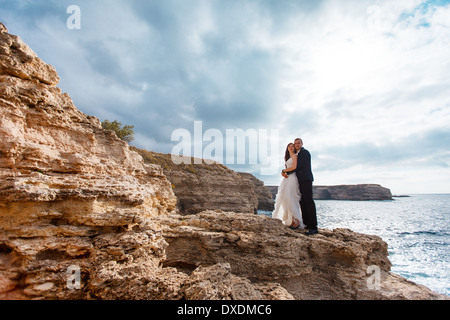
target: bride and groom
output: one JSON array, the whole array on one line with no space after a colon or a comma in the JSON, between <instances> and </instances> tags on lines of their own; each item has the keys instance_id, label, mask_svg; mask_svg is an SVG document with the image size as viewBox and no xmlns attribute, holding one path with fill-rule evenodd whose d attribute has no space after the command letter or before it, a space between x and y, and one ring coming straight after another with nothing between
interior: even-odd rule
<instances>
[{"instance_id":1,"label":"bride and groom","mask_svg":"<svg viewBox=\"0 0 450 320\"><path fill-rule=\"evenodd\" d=\"M292 229L307 229L306 235L318 234L317 224L316 209L313 197L313 191L312 184L314 179L311 168L311 156L308 150L303 147L303 141L298 137L293 143L289 143L286 149L285 156L285 164L286 168L281 173L284 178L280 184L276 198L275 209L272 214L273 218L282 220L285 225Z\"/></svg>"}]
</instances>

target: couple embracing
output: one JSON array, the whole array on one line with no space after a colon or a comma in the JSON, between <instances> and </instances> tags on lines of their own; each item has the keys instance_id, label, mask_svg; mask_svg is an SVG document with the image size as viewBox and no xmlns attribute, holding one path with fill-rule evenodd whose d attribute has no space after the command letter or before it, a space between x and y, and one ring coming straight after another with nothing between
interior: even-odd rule
<instances>
[{"instance_id":1,"label":"couple embracing","mask_svg":"<svg viewBox=\"0 0 450 320\"><path fill-rule=\"evenodd\" d=\"M285 164L286 168L281 172L284 178L280 184L276 198L275 209L272 214L273 218L282 220L285 225L292 229L307 229L306 235L318 234L317 224L316 209L313 197L313 191L312 184L314 179L311 168L311 156L308 150L303 148L303 141L298 137L293 143L289 143L286 149L285 158Z\"/></svg>"}]
</instances>

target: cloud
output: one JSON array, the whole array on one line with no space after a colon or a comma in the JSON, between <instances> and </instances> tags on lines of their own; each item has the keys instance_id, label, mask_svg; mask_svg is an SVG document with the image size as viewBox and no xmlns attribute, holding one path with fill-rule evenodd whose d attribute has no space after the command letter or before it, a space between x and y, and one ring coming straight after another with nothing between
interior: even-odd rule
<instances>
[{"instance_id":1,"label":"cloud","mask_svg":"<svg viewBox=\"0 0 450 320\"><path fill-rule=\"evenodd\" d=\"M77 106L86 113L135 125L136 145L162 152L170 152L174 144L170 139L172 131L179 128L191 129L195 120L202 121L204 129L215 128L225 134L226 129L280 129L279 153L283 154L286 143L300 135L311 152L317 181L327 183L343 180L364 183L372 179L384 184L402 185L400 171L405 177L403 185L406 190L410 186L409 173L422 172L435 179L436 190L450 191L443 181L449 177L448 129L450 100L448 96L450 61L450 6L448 1L403 0L361 1L204 1L78 1L82 16L82 30L66 29L67 9L71 1L0 1L3 19L11 32L18 34L47 62L55 66L61 77L60 87L71 95ZM271 184L279 182L279 176L259 176ZM239 169L258 173L257 166L247 165ZM383 173L384 178L368 174L373 170Z\"/></svg>"}]
</instances>

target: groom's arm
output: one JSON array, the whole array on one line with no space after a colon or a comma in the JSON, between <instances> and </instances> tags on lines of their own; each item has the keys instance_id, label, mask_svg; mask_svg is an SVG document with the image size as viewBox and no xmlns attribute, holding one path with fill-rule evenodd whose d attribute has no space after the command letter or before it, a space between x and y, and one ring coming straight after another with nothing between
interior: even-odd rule
<instances>
[{"instance_id":1,"label":"groom's arm","mask_svg":"<svg viewBox=\"0 0 450 320\"><path fill-rule=\"evenodd\" d=\"M299 152L297 156L296 168L294 170L286 171L284 172L288 175L292 174L298 171L301 171L301 166L304 162L304 157L303 152Z\"/></svg>"},{"instance_id":2,"label":"groom's arm","mask_svg":"<svg viewBox=\"0 0 450 320\"><path fill-rule=\"evenodd\" d=\"M283 170L282 169L282 174L284 173L288 175L289 175L295 172L298 166L298 155L293 155L292 157L293 163L294 164L290 167Z\"/></svg>"}]
</instances>

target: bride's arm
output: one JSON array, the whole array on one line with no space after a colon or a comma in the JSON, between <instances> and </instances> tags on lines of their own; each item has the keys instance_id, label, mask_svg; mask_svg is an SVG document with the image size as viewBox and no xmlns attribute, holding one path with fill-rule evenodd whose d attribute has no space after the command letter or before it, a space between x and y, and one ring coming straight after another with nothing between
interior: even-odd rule
<instances>
[{"instance_id":1,"label":"bride's arm","mask_svg":"<svg viewBox=\"0 0 450 320\"><path fill-rule=\"evenodd\" d=\"M291 167L287 168L284 170L282 171L287 172L288 172L296 170L297 166L297 161L298 157L297 155L293 155L292 158L293 159L293 163Z\"/></svg>"}]
</instances>

